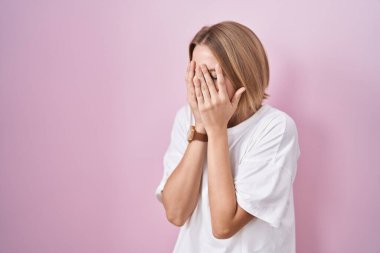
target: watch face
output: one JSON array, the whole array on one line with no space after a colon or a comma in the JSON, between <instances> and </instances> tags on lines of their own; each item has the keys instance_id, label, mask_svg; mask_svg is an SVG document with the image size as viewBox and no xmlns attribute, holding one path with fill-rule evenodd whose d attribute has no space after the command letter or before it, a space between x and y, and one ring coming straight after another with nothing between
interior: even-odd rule
<instances>
[{"instance_id":1,"label":"watch face","mask_svg":"<svg viewBox=\"0 0 380 253\"><path fill-rule=\"evenodd\" d=\"M191 141L193 139L194 133L195 132L194 128L191 127L189 130L188 137L188 141Z\"/></svg>"}]
</instances>

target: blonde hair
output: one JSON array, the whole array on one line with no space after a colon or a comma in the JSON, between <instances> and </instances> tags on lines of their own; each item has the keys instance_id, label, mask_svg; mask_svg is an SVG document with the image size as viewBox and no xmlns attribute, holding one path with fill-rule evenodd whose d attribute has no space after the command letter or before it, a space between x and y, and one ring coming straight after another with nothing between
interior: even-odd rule
<instances>
[{"instance_id":1,"label":"blonde hair","mask_svg":"<svg viewBox=\"0 0 380 253\"><path fill-rule=\"evenodd\" d=\"M242 118L248 116L251 112L255 113L261 106L263 100L270 96L265 91L269 83L269 66L268 61L264 47L255 33L247 27L234 21L224 21L210 26L205 26L201 28L190 42L189 47L189 53L190 61L192 60L194 48L198 45L203 45L208 47L219 63L225 76L230 80L235 90L244 86L246 90L242 95L235 113L235 117L240 122Z\"/></svg>"}]
</instances>

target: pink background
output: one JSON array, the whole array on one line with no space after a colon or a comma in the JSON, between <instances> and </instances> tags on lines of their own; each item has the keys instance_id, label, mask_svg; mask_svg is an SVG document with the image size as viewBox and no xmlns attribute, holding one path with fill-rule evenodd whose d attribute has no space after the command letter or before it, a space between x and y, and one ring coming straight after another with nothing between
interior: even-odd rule
<instances>
[{"instance_id":1,"label":"pink background","mask_svg":"<svg viewBox=\"0 0 380 253\"><path fill-rule=\"evenodd\" d=\"M225 20L233 20L249 26L261 39L268 53L271 68L270 99L266 102L288 113L296 121L300 137L301 155L295 186L297 252L320 253L380 252L380 242L378 238L380 205L380 154L379 114L380 98L379 44L380 1L209 1L189 1L185 3L176 1L49 1L45 0L29 1L0 0L0 253L133 252L171 252L179 229L166 220L163 207L153 195L162 175L162 159L169 142L169 136L175 111L187 101L184 79L189 41L201 27Z\"/></svg>"}]
</instances>

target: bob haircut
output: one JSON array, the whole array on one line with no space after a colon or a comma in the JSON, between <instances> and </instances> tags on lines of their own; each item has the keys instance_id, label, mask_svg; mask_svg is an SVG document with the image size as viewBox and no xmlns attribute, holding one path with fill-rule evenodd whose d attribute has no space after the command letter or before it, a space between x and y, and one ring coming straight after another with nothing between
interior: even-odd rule
<instances>
[{"instance_id":1,"label":"bob haircut","mask_svg":"<svg viewBox=\"0 0 380 253\"><path fill-rule=\"evenodd\" d=\"M189 45L189 56L191 61L193 57L193 52L196 45L203 45L208 47L221 66L224 75L230 80L235 90L243 86L247 89L242 95L236 110L235 119L240 120L253 112L254 113L261 107L262 101L270 96L265 91L269 83L269 66L267 56L264 47L254 32L247 27L234 21L224 21L210 26L205 26L200 29L191 41Z\"/></svg>"}]
</instances>

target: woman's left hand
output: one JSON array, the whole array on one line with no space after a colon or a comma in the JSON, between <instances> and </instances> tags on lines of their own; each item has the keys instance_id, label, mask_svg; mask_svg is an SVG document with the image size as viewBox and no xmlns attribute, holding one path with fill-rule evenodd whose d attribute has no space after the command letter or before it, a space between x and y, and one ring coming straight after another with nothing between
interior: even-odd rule
<instances>
[{"instance_id":1,"label":"woman's left hand","mask_svg":"<svg viewBox=\"0 0 380 253\"><path fill-rule=\"evenodd\" d=\"M196 96L198 107L204 126L208 135L226 129L229 121L236 109L242 94L246 89L242 87L236 91L231 101L230 101L225 82L224 76L219 64L216 64L215 69L217 75L217 79L216 83L218 90L217 90L213 80L210 75L206 66L202 63L201 68L197 67L196 72L197 77L194 83Z\"/></svg>"}]
</instances>

